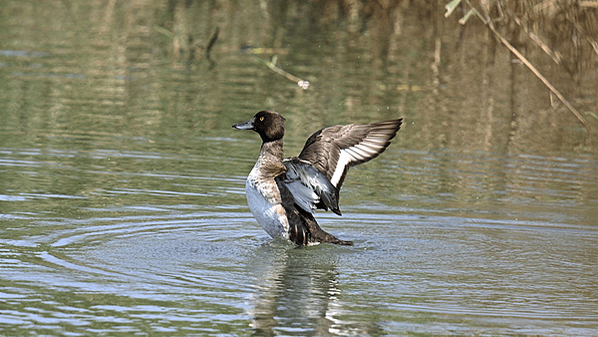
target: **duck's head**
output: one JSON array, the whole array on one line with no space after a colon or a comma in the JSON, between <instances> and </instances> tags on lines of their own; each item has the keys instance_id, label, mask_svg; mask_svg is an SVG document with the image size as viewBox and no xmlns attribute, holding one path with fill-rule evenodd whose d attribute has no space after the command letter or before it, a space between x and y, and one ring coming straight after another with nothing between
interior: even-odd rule
<instances>
[{"instance_id":1,"label":"duck's head","mask_svg":"<svg viewBox=\"0 0 598 337\"><path fill-rule=\"evenodd\" d=\"M257 113L253 118L246 122L234 124L232 127L240 130L253 130L259 134L263 142L268 142L277 140L283 138L285 129L284 124L285 120L283 116L278 113L273 111L264 110Z\"/></svg>"}]
</instances>

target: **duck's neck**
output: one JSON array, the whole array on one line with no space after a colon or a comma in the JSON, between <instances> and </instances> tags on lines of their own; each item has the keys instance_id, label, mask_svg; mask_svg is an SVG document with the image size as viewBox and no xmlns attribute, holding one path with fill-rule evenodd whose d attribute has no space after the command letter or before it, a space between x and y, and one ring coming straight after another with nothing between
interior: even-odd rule
<instances>
[{"instance_id":1,"label":"duck's neck","mask_svg":"<svg viewBox=\"0 0 598 337\"><path fill-rule=\"evenodd\" d=\"M286 168L282 162L283 158L283 142L281 138L280 140L263 143L257 160L248 178L249 179L254 179L259 181L265 179L272 179L286 171Z\"/></svg>"},{"instance_id":2,"label":"duck's neck","mask_svg":"<svg viewBox=\"0 0 598 337\"><path fill-rule=\"evenodd\" d=\"M262 161L263 162L275 162L279 163L282 162L284 153L283 148L283 139L279 139L273 141L263 142L259 153L258 162Z\"/></svg>"}]
</instances>

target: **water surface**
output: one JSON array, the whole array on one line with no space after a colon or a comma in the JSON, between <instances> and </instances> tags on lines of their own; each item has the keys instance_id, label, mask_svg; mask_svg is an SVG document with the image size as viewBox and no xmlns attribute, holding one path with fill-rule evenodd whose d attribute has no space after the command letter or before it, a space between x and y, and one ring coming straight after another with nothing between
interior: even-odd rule
<instances>
[{"instance_id":1,"label":"water surface","mask_svg":"<svg viewBox=\"0 0 598 337\"><path fill-rule=\"evenodd\" d=\"M0 15L0 308L0 334L7 335L501 335L577 336L598 334L598 159L595 134L585 139L586 130L563 107L551 106L544 87L499 48L490 67L485 32L461 28L450 20L433 23L405 8L389 35L383 18L339 17L338 9L291 2L277 10L254 3L84 3L8 1ZM318 211L320 226L343 239L356 241L353 247L323 245L298 249L282 240L271 240L250 215L244 196L244 182L261 146L256 134L233 130L230 126L265 108L282 112L287 119L286 153L296 155L311 132L328 125L405 117L405 124L390 148L376 160L351 170L341 193L342 217ZM279 66L312 84L307 91L265 66L277 54ZM438 38L444 47L438 74L431 69ZM204 49L218 26L219 34L208 61ZM597 85L582 86L585 101L595 99ZM548 67L561 88L571 83L555 69Z\"/></svg>"}]
</instances>

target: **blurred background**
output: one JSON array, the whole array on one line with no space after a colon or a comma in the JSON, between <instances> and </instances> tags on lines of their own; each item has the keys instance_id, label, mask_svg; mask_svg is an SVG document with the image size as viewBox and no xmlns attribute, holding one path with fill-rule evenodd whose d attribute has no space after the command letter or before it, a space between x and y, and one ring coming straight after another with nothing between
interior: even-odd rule
<instances>
[{"instance_id":1,"label":"blurred background","mask_svg":"<svg viewBox=\"0 0 598 337\"><path fill-rule=\"evenodd\" d=\"M0 10L0 286L0 335L108 334L359 335L415 334L434 335L593 335L598 330L598 273L595 268L598 245L598 2L594 1L437 1L168 0L23 1L3 0ZM404 124L390 148L376 160L351 170L341 194L342 219L328 213L317 213L321 226L338 237L356 241L354 249L324 245L298 251L269 238L248 213L243 186L261 145L256 134L232 130L231 124L247 120L262 108L278 111L286 117L286 156L298 155L309 134L325 126L404 118ZM504 41L525 57L525 62L506 47Z\"/></svg>"},{"instance_id":2,"label":"blurred background","mask_svg":"<svg viewBox=\"0 0 598 337\"><path fill-rule=\"evenodd\" d=\"M14 141L35 143L42 129L69 133L116 132L124 136L154 138L178 132L183 136L195 136L215 131L228 137L230 124L266 107L287 115L299 140L320 126L404 116L409 125L404 143L416 149L445 148L526 152L579 150L595 153L596 136L583 142L586 133L581 124L519 60L511 54L475 16L463 26L456 22L470 9L464 2L446 19L443 1L389 1L97 1L85 2L53 1L41 3L6 1L2 13L2 143ZM517 2L482 2L497 27L580 112L590 125L598 125L596 106L597 76L597 7L590 1L569 1ZM279 67L312 85L305 91L263 65L275 55ZM556 53L558 64L549 56Z\"/></svg>"}]
</instances>

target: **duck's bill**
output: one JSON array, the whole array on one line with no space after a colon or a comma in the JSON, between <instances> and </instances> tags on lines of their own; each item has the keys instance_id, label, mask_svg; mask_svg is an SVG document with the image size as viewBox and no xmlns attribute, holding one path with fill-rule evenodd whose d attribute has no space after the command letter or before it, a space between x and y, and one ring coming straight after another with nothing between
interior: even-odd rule
<instances>
[{"instance_id":1,"label":"duck's bill","mask_svg":"<svg viewBox=\"0 0 598 337\"><path fill-rule=\"evenodd\" d=\"M245 122L239 123L232 125L233 128L240 130L252 130L253 128L253 119L250 120Z\"/></svg>"}]
</instances>

